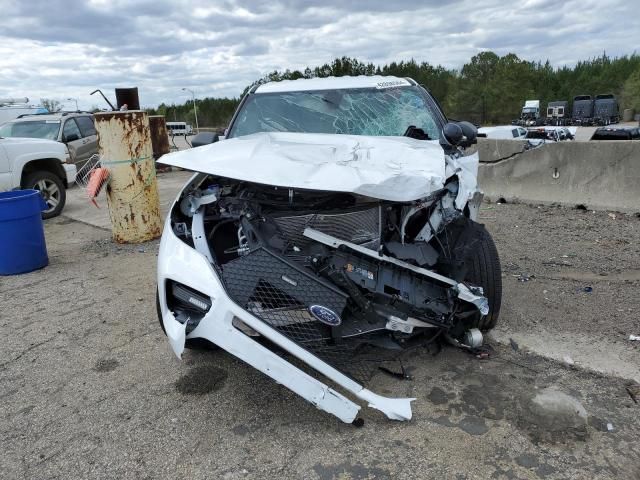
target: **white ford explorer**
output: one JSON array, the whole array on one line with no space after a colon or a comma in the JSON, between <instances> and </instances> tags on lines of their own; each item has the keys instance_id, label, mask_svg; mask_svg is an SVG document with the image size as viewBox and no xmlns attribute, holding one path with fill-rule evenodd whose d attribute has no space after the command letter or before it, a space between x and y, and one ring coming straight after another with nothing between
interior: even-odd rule
<instances>
[{"instance_id":1,"label":"white ford explorer","mask_svg":"<svg viewBox=\"0 0 640 480\"><path fill-rule=\"evenodd\" d=\"M380 362L392 361L416 346L446 340L462 348L475 349L482 345L482 331L492 328L498 319L501 296L500 262L492 237L476 220L482 197L477 184L478 155L465 155L465 148L475 142L477 130L467 122L449 122L429 92L410 79L372 76L297 80L270 83L253 88L241 103L227 131L226 140L164 156L161 162L197 172L184 188L168 214L158 256L158 310L160 323L178 357L192 344L206 340L236 356L342 421L359 423L357 399L395 420L409 420L412 398L389 398L375 393L366 386Z\"/></svg>"}]
</instances>

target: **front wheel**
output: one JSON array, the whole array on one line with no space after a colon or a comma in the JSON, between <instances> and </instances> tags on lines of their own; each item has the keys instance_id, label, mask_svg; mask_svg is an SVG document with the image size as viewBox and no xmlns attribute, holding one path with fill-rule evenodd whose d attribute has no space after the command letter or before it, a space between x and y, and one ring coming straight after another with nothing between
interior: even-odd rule
<instances>
[{"instance_id":1,"label":"front wheel","mask_svg":"<svg viewBox=\"0 0 640 480\"><path fill-rule=\"evenodd\" d=\"M42 219L48 219L54 217L60 214L66 202L66 191L62 180L56 175L48 171L37 171L27 176L23 183L23 188L38 190L46 204L46 208L42 213Z\"/></svg>"},{"instance_id":2,"label":"front wheel","mask_svg":"<svg viewBox=\"0 0 640 480\"><path fill-rule=\"evenodd\" d=\"M441 254L440 273L471 285L482 287L484 294L489 304L489 314L483 318L478 317L469 327L487 330L494 328L498 320L501 306L502 288L501 266L496 246L491 236L484 226L464 217L462 217L447 226L439 236L438 244Z\"/></svg>"},{"instance_id":3,"label":"front wheel","mask_svg":"<svg viewBox=\"0 0 640 480\"><path fill-rule=\"evenodd\" d=\"M498 252L492 237L483 225L471 221L468 227L476 230L478 241L475 248L471 248L465 260L467 268L467 272L465 279L468 283L482 287L485 295L489 303L489 314L477 321L475 327L484 330L489 330L495 327L497 323L501 307L502 287L501 267Z\"/></svg>"}]
</instances>

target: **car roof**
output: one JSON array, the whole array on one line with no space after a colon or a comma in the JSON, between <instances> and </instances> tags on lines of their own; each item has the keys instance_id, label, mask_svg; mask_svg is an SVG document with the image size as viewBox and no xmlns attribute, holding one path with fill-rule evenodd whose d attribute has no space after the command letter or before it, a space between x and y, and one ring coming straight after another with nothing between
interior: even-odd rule
<instances>
[{"instance_id":1,"label":"car roof","mask_svg":"<svg viewBox=\"0 0 640 480\"><path fill-rule=\"evenodd\" d=\"M43 114L45 113L31 114L24 114L11 121L13 122L28 121L60 121L66 117L72 118L70 117L93 115L89 112L73 112L65 112L51 113Z\"/></svg>"},{"instance_id":2,"label":"car roof","mask_svg":"<svg viewBox=\"0 0 640 480\"><path fill-rule=\"evenodd\" d=\"M360 75L362 76L349 76L288 80L269 82L259 86L255 89L254 93L274 93L304 91L341 89L370 88L381 89L402 86L418 85L415 81L409 78L376 75L370 76Z\"/></svg>"}]
</instances>

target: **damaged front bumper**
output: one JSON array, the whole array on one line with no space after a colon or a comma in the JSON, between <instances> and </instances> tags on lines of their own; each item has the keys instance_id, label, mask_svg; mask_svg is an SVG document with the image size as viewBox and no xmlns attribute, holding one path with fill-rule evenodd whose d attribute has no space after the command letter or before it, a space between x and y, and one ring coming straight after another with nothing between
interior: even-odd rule
<instances>
[{"instance_id":1,"label":"damaged front bumper","mask_svg":"<svg viewBox=\"0 0 640 480\"><path fill-rule=\"evenodd\" d=\"M262 372L324 411L334 415L344 422L352 423L356 418L361 407L345 396L312 377L247 335L238 326L242 324L292 355L332 381L339 387L359 399L367 402L369 407L379 410L392 420L411 420L411 398L388 398L375 394L308 351L232 301L229 297L213 266L205 256L180 240L173 232L169 217L160 245L158 271L158 290L161 320L175 354L180 358L183 352L186 340L190 338L203 338L208 340ZM180 283L207 296L210 301L210 307L193 330L187 333L189 321L179 322L167 304L167 286L169 281Z\"/></svg>"}]
</instances>

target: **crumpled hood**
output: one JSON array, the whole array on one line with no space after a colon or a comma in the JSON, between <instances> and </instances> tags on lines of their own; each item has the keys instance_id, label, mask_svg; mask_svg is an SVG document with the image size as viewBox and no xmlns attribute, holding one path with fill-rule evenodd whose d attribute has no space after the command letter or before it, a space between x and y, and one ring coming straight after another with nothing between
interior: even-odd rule
<instances>
[{"instance_id":1,"label":"crumpled hood","mask_svg":"<svg viewBox=\"0 0 640 480\"><path fill-rule=\"evenodd\" d=\"M249 182L293 188L354 193L389 201L410 201L423 198L443 187L446 179L461 167L445 157L439 142L418 140L405 137L382 137L281 132L268 132L229 139L209 145L164 155L159 162L185 169ZM466 185L465 190L475 190L475 179L477 175L477 156L475 162L475 172L470 172L473 185Z\"/></svg>"}]
</instances>

